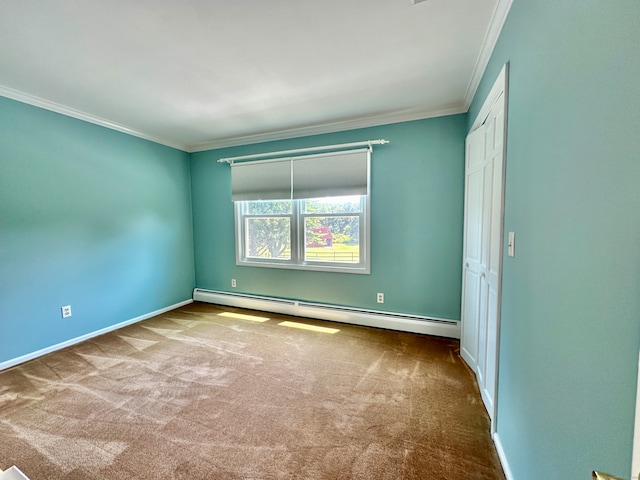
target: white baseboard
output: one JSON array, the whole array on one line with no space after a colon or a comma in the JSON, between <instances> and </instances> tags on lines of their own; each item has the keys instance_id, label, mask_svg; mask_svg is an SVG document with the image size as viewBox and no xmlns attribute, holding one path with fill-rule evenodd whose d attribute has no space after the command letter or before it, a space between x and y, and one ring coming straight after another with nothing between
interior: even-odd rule
<instances>
[{"instance_id":1,"label":"white baseboard","mask_svg":"<svg viewBox=\"0 0 640 480\"><path fill-rule=\"evenodd\" d=\"M189 299L182 302L133 318L114 325L109 326L46 348L18 357L0 363L0 371L39 357L52 352L56 351L92 338L124 327L178 308L187 304L193 303L193 299Z\"/></svg>"},{"instance_id":2,"label":"white baseboard","mask_svg":"<svg viewBox=\"0 0 640 480\"><path fill-rule=\"evenodd\" d=\"M493 436L493 440L504 472L506 480L514 480L514 477L510 469L505 452L498 433L496 432Z\"/></svg>"},{"instance_id":3,"label":"white baseboard","mask_svg":"<svg viewBox=\"0 0 640 480\"><path fill-rule=\"evenodd\" d=\"M387 329L460 339L460 321L425 317L388 312L371 311L345 307L313 303L294 300L231 293L198 289L194 289L193 300L222 305L283 314L338 322Z\"/></svg>"}]
</instances>

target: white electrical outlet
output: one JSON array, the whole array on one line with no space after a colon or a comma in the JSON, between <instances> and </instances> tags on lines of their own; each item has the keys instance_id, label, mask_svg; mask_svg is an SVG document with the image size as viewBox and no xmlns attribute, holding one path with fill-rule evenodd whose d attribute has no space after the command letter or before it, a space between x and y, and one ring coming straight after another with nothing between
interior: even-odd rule
<instances>
[{"instance_id":1,"label":"white electrical outlet","mask_svg":"<svg viewBox=\"0 0 640 480\"><path fill-rule=\"evenodd\" d=\"M377 293L377 303L384 303L384 293Z\"/></svg>"},{"instance_id":2,"label":"white electrical outlet","mask_svg":"<svg viewBox=\"0 0 640 480\"><path fill-rule=\"evenodd\" d=\"M237 285L236 279L231 279L231 287L235 288Z\"/></svg>"},{"instance_id":3,"label":"white electrical outlet","mask_svg":"<svg viewBox=\"0 0 640 480\"><path fill-rule=\"evenodd\" d=\"M69 305L61 307L62 318L72 317L72 312L71 307L72 306Z\"/></svg>"}]
</instances>

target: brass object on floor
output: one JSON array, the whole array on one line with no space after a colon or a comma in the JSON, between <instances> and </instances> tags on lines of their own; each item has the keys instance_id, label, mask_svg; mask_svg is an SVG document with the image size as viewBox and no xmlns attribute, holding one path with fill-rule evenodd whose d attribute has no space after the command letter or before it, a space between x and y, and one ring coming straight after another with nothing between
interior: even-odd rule
<instances>
[{"instance_id":1,"label":"brass object on floor","mask_svg":"<svg viewBox=\"0 0 640 480\"><path fill-rule=\"evenodd\" d=\"M620 477L614 476L613 475L602 472L593 471L592 474L592 479L595 480L625 480Z\"/></svg>"}]
</instances>

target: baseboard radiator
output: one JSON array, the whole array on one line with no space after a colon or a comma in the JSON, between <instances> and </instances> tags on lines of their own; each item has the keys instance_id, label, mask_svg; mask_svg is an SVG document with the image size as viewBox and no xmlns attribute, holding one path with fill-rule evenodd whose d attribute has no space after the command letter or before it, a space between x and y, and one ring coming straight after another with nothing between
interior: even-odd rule
<instances>
[{"instance_id":1,"label":"baseboard radiator","mask_svg":"<svg viewBox=\"0 0 640 480\"><path fill-rule=\"evenodd\" d=\"M240 308L325 320L343 323L445 337L460 339L460 325L458 321L384 312L374 311L293 300L206 290L196 288L193 293L193 300L209 303Z\"/></svg>"}]
</instances>

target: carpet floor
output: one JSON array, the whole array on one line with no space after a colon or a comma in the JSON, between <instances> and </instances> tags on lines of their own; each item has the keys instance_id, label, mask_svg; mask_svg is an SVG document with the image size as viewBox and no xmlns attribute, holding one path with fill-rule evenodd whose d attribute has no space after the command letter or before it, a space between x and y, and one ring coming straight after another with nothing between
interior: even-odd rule
<instances>
[{"instance_id":1,"label":"carpet floor","mask_svg":"<svg viewBox=\"0 0 640 480\"><path fill-rule=\"evenodd\" d=\"M505 480L489 432L490 424L473 375L459 356L459 342L455 340L263 313L199 303L194 303L0 372L0 469L16 464L31 480L90 479L362 479Z\"/></svg>"}]
</instances>

